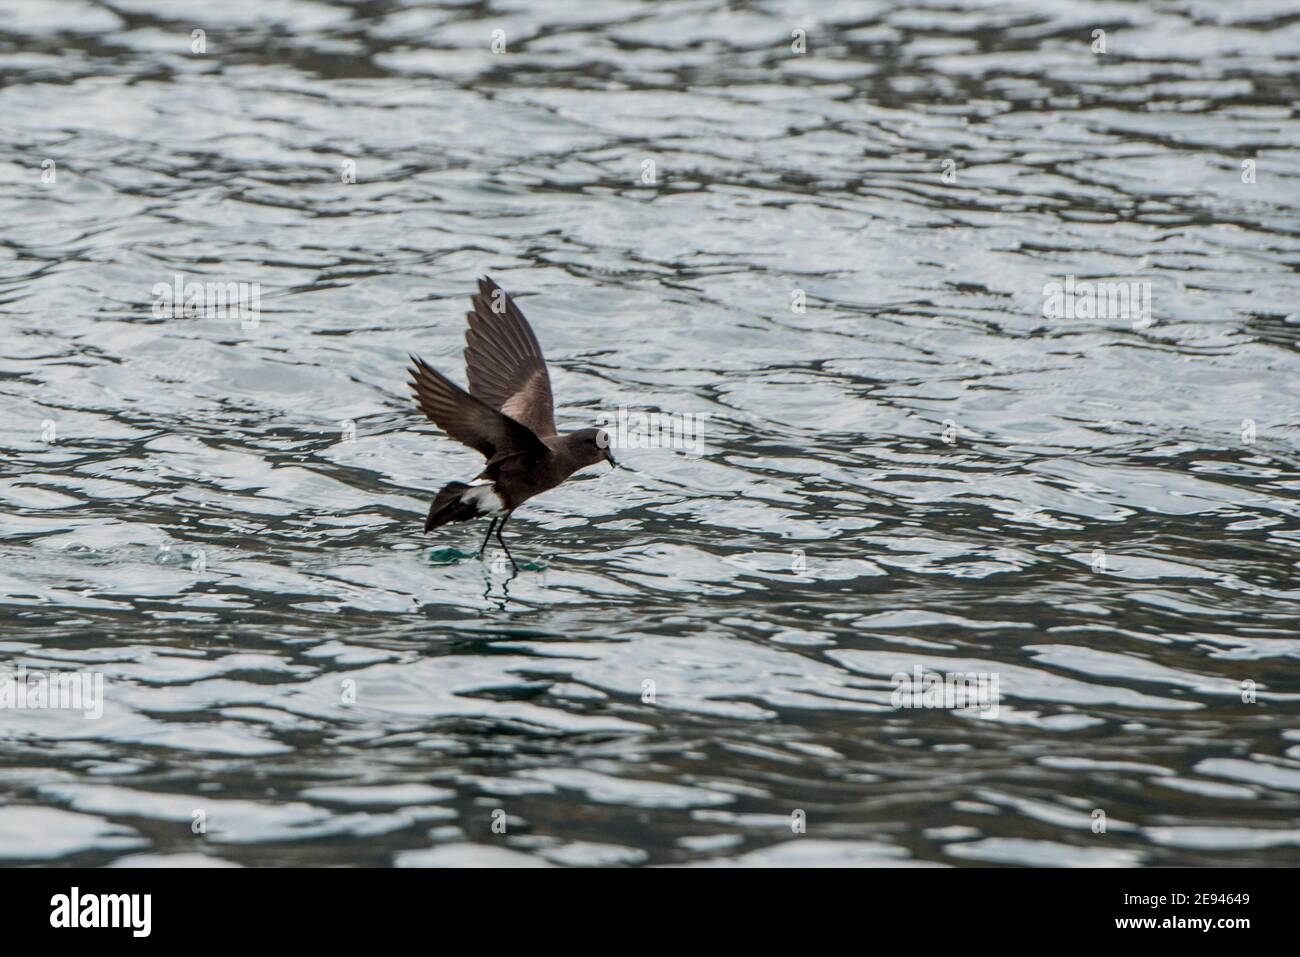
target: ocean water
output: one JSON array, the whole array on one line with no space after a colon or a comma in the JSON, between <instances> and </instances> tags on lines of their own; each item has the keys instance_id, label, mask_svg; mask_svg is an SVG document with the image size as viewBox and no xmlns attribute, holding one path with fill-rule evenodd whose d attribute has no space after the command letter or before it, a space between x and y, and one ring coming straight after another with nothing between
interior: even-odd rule
<instances>
[{"instance_id":1,"label":"ocean water","mask_svg":"<svg viewBox=\"0 0 1300 957\"><path fill-rule=\"evenodd\" d=\"M72 677L89 682L83 708L20 707L0 689L0 862L84 865L1295 865L1300 857L1300 305L1300 23L1294 3L883 2L512 2L4 0L0 23L0 670L11 691ZM517 510L506 534L521 571L478 551L482 525L420 532L432 492L482 463L422 419L404 385L408 352L461 381L467 297L486 273L517 297L549 359L562 431L655 411L698 426L692 448L620 448L621 470L591 469ZM184 310L168 298L188 283L232 284L246 310ZM958 680L975 698L901 694Z\"/></svg>"}]
</instances>

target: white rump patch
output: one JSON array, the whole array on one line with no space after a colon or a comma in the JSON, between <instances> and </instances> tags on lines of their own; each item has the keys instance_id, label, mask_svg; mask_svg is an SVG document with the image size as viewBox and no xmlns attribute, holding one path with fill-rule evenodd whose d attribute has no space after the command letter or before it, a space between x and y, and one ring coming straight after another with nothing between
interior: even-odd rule
<instances>
[{"instance_id":1,"label":"white rump patch","mask_svg":"<svg viewBox=\"0 0 1300 957\"><path fill-rule=\"evenodd\" d=\"M496 492L494 485L490 482L485 481L472 484L466 491L461 494L460 500L465 503L472 503L481 514L496 515L502 512L504 508L504 503Z\"/></svg>"}]
</instances>

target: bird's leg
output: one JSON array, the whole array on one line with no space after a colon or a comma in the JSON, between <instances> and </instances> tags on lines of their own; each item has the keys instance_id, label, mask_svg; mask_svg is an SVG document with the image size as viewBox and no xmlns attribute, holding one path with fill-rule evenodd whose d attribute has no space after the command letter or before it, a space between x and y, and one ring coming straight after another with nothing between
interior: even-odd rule
<instances>
[{"instance_id":1,"label":"bird's leg","mask_svg":"<svg viewBox=\"0 0 1300 957\"><path fill-rule=\"evenodd\" d=\"M496 533L497 540L510 560L515 571L518 572L519 568L504 541L501 534L510 515L508 511L505 516L501 521Z\"/></svg>"},{"instance_id":2,"label":"bird's leg","mask_svg":"<svg viewBox=\"0 0 1300 957\"><path fill-rule=\"evenodd\" d=\"M496 527L498 519L494 517L488 530L478 554L478 558L482 558L493 531Z\"/></svg>"}]
</instances>

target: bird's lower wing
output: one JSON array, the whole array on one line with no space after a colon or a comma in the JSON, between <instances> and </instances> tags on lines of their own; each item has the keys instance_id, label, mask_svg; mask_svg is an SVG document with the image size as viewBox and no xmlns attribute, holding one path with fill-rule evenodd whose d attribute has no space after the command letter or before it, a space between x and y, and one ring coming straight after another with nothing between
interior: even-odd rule
<instances>
[{"instance_id":1,"label":"bird's lower wing","mask_svg":"<svg viewBox=\"0 0 1300 957\"><path fill-rule=\"evenodd\" d=\"M547 449L531 429L465 391L417 357L411 357L413 365L410 370L412 391L420 408L430 421L452 438L480 452L489 462L500 457L523 452L546 454Z\"/></svg>"}]
</instances>

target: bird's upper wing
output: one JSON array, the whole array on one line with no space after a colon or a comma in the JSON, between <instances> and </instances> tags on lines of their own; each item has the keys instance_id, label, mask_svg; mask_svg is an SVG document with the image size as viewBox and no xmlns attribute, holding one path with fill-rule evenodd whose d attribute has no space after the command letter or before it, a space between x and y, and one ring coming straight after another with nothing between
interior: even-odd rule
<instances>
[{"instance_id":1,"label":"bird's upper wing","mask_svg":"<svg viewBox=\"0 0 1300 957\"><path fill-rule=\"evenodd\" d=\"M474 309L468 313L465 356L470 393L494 409L498 410L531 429L536 435L546 437L556 434L551 386L544 358L536 338L527 321L509 296L490 278L485 277L478 282L479 292L472 298Z\"/></svg>"},{"instance_id":2,"label":"bird's upper wing","mask_svg":"<svg viewBox=\"0 0 1300 957\"><path fill-rule=\"evenodd\" d=\"M421 360L412 356L413 366L410 370L412 390L421 409L429 419L449 436L483 454L489 462L517 452L526 452L544 455L549 451L532 430L465 391Z\"/></svg>"}]
</instances>

